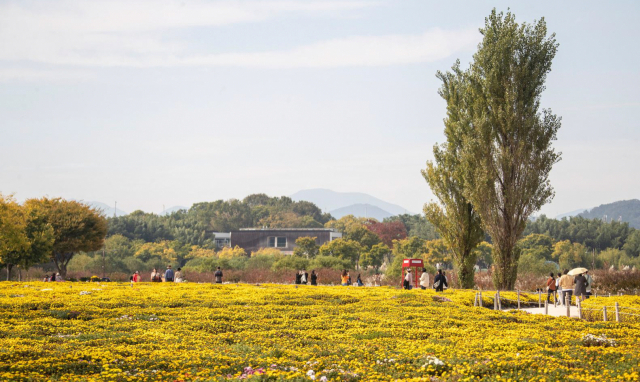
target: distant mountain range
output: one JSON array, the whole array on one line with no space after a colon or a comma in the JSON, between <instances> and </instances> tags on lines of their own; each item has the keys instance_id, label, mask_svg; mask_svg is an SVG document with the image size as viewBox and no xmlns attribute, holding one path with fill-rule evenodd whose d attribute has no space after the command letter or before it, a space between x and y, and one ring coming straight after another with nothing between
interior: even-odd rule
<instances>
[{"instance_id":1,"label":"distant mountain range","mask_svg":"<svg viewBox=\"0 0 640 382\"><path fill-rule=\"evenodd\" d=\"M640 229L640 200L636 199L626 200L601 205L590 210L580 213L579 216L591 219L607 219L607 221L617 221L628 222L630 226L635 228Z\"/></svg>"},{"instance_id":2,"label":"distant mountain range","mask_svg":"<svg viewBox=\"0 0 640 382\"><path fill-rule=\"evenodd\" d=\"M357 217L371 217L381 221L386 217L408 213L409 214L415 214L398 205L386 202L368 194L352 192L338 192L326 189L310 189L299 191L289 197L296 201L305 200L313 203L323 210L328 211L334 217L338 219L343 216L351 214Z\"/></svg>"},{"instance_id":3,"label":"distant mountain range","mask_svg":"<svg viewBox=\"0 0 640 382\"><path fill-rule=\"evenodd\" d=\"M353 215L357 217L374 218L379 221L383 221L383 219L393 216L392 214L376 206L369 204L354 204L349 206L340 208L330 211L330 213L334 218L339 219L347 215Z\"/></svg>"},{"instance_id":4,"label":"distant mountain range","mask_svg":"<svg viewBox=\"0 0 640 382\"><path fill-rule=\"evenodd\" d=\"M84 203L102 211L106 217L113 217L114 215L114 211L115 211L116 216L123 216L128 214L128 212L123 211L119 209L114 210L114 208L114 206L110 206L104 203L96 201L90 201L88 202L82 202Z\"/></svg>"},{"instance_id":5,"label":"distant mountain range","mask_svg":"<svg viewBox=\"0 0 640 382\"><path fill-rule=\"evenodd\" d=\"M582 208L584 209L580 209L569 212L562 214L556 216L555 219L561 219L567 217L572 217L577 216L582 213L586 211L588 211L588 209Z\"/></svg>"}]
</instances>

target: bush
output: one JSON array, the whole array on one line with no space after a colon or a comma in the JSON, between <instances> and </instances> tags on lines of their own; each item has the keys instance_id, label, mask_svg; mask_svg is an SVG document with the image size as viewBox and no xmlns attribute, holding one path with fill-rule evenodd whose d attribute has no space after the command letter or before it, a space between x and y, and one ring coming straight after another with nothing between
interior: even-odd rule
<instances>
[{"instance_id":1,"label":"bush","mask_svg":"<svg viewBox=\"0 0 640 382\"><path fill-rule=\"evenodd\" d=\"M275 262L272 266L272 270L276 271L283 270L300 270L305 269L309 266L309 261L305 258L298 257L294 256L285 256Z\"/></svg>"},{"instance_id":2,"label":"bush","mask_svg":"<svg viewBox=\"0 0 640 382\"><path fill-rule=\"evenodd\" d=\"M518 262L518 272L521 274L527 273L531 273L535 275L547 275L552 272L557 273L559 269L558 264L554 262L548 261L543 257L538 256L535 252L525 252L520 258Z\"/></svg>"},{"instance_id":3,"label":"bush","mask_svg":"<svg viewBox=\"0 0 640 382\"><path fill-rule=\"evenodd\" d=\"M350 269L351 265L350 261L331 256L317 256L310 262L309 267L311 269L320 269L325 268L337 270Z\"/></svg>"},{"instance_id":4,"label":"bush","mask_svg":"<svg viewBox=\"0 0 640 382\"><path fill-rule=\"evenodd\" d=\"M283 257L285 255L258 254L254 253L251 258L248 259L245 268L253 270L258 269L271 269L274 263Z\"/></svg>"}]
</instances>

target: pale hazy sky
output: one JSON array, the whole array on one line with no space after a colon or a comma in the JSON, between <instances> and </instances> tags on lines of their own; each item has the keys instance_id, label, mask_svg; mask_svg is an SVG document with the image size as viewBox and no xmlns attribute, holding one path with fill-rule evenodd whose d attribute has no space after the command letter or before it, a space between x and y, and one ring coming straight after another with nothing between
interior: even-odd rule
<instances>
[{"instance_id":1,"label":"pale hazy sky","mask_svg":"<svg viewBox=\"0 0 640 382\"><path fill-rule=\"evenodd\" d=\"M358 1L163 1L0 1L0 193L14 193L19 200L47 195L113 204L126 211L141 209L156 213L169 206L232 198L260 192L287 196L301 189L318 188L368 193L416 212L433 197L419 171L432 156L432 145L443 140L444 103L437 94L436 70L446 70L460 57L465 67L481 37L477 30L494 6L501 11L510 7L521 23L544 17L560 44L542 103L564 119L556 146L564 157L551 174L557 197L541 211L553 215L623 199L640 198L640 49L640 3L635 1Z\"/></svg>"}]
</instances>

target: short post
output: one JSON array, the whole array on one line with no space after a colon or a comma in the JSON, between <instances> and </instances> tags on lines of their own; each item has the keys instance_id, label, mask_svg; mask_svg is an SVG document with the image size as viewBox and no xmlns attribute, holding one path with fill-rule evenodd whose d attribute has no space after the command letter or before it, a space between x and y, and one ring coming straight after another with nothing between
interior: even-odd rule
<instances>
[{"instance_id":1,"label":"short post","mask_svg":"<svg viewBox=\"0 0 640 382\"><path fill-rule=\"evenodd\" d=\"M597 292L598 291L594 290L594 298L597 298Z\"/></svg>"},{"instance_id":2,"label":"short post","mask_svg":"<svg viewBox=\"0 0 640 382\"><path fill-rule=\"evenodd\" d=\"M478 294L477 291L474 297L474 307L477 307Z\"/></svg>"},{"instance_id":3,"label":"short post","mask_svg":"<svg viewBox=\"0 0 640 382\"><path fill-rule=\"evenodd\" d=\"M578 318L580 319L584 318L582 316L582 314L581 300L577 298L577 306L578 314Z\"/></svg>"},{"instance_id":4,"label":"short post","mask_svg":"<svg viewBox=\"0 0 640 382\"><path fill-rule=\"evenodd\" d=\"M548 315L548 302L549 301L545 300L545 304L544 308L545 308L544 314L547 315Z\"/></svg>"},{"instance_id":5,"label":"short post","mask_svg":"<svg viewBox=\"0 0 640 382\"><path fill-rule=\"evenodd\" d=\"M619 303L617 302L615 302L615 312L616 322L620 322L619 305Z\"/></svg>"},{"instance_id":6,"label":"short post","mask_svg":"<svg viewBox=\"0 0 640 382\"><path fill-rule=\"evenodd\" d=\"M498 292L496 292L494 298L494 310L498 310Z\"/></svg>"},{"instance_id":7,"label":"short post","mask_svg":"<svg viewBox=\"0 0 640 382\"><path fill-rule=\"evenodd\" d=\"M540 289L539 291L538 289L539 301L539 308L542 308L541 293Z\"/></svg>"},{"instance_id":8,"label":"short post","mask_svg":"<svg viewBox=\"0 0 640 382\"><path fill-rule=\"evenodd\" d=\"M568 301L567 303L567 298L565 298L566 312L566 316L569 317L570 317L570 309L571 305L570 296Z\"/></svg>"},{"instance_id":9,"label":"short post","mask_svg":"<svg viewBox=\"0 0 640 382\"><path fill-rule=\"evenodd\" d=\"M611 297L611 293L608 293L608 297L610 298Z\"/></svg>"},{"instance_id":10,"label":"short post","mask_svg":"<svg viewBox=\"0 0 640 382\"><path fill-rule=\"evenodd\" d=\"M479 306L482 307L483 307L482 293L480 290L479 295Z\"/></svg>"},{"instance_id":11,"label":"short post","mask_svg":"<svg viewBox=\"0 0 640 382\"><path fill-rule=\"evenodd\" d=\"M498 293L498 310L501 310L501 300L500 291L496 292Z\"/></svg>"},{"instance_id":12,"label":"short post","mask_svg":"<svg viewBox=\"0 0 640 382\"><path fill-rule=\"evenodd\" d=\"M607 320L607 313L606 306L604 306L603 309L603 319L605 323Z\"/></svg>"},{"instance_id":13,"label":"short post","mask_svg":"<svg viewBox=\"0 0 640 382\"><path fill-rule=\"evenodd\" d=\"M519 311L521 309L520 292L518 289L517 294L517 305Z\"/></svg>"}]
</instances>

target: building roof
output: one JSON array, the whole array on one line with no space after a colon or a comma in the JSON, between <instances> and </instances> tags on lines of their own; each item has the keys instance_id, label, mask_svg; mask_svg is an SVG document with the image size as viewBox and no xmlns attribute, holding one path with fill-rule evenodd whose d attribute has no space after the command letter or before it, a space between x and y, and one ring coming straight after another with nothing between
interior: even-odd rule
<instances>
[{"instance_id":1,"label":"building roof","mask_svg":"<svg viewBox=\"0 0 640 382\"><path fill-rule=\"evenodd\" d=\"M240 228L239 231L320 231L339 232L335 229L331 228Z\"/></svg>"}]
</instances>

